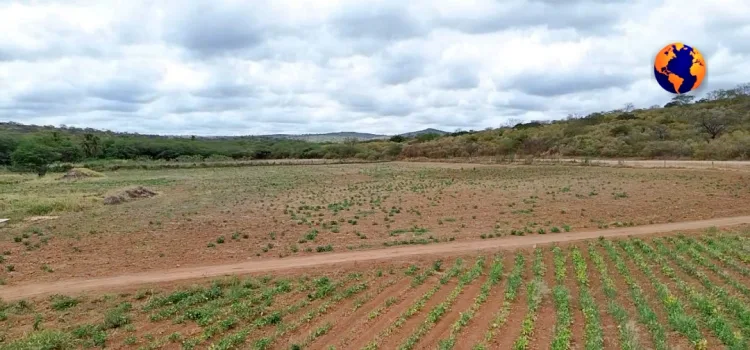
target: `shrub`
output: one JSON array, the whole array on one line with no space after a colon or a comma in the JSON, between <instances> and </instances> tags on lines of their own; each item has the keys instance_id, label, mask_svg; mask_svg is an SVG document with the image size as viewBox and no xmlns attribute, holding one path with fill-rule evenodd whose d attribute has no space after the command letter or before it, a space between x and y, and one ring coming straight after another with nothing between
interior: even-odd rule
<instances>
[{"instance_id":1,"label":"shrub","mask_svg":"<svg viewBox=\"0 0 750 350\"><path fill-rule=\"evenodd\" d=\"M61 311L72 307L76 305L80 302L79 300L74 298L62 295L55 295L50 298L52 302L51 306L54 310Z\"/></svg>"}]
</instances>

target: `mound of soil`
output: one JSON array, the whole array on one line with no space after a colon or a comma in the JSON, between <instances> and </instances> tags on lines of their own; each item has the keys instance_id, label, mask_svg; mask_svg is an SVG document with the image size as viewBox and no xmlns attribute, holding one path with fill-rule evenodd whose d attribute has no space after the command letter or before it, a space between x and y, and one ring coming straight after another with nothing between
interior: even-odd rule
<instances>
[{"instance_id":1,"label":"mound of soil","mask_svg":"<svg viewBox=\"0 0 750 350\"><path fill-rule=\"evenodd\" d=\"M124 190L122 193L110 196L105 197L103 203L106 205L111 205L120 204L128 201L133 200L144 198L149 198L157 195L157 193L146 188L142 186L138 186L138 187L130 189Z\"/></svg>"},{"instance_id":2,"label":"mound of soil","mask_svg":"<svg viewBox=\"0 0 750 350\"><path fill-rule=\"evenodd\" d=\"M73 180L94 177L103 177L104 175L98 172L89 169L83 168L73 168L60 178L62 180Z\"/></svg>"}]
</instances>

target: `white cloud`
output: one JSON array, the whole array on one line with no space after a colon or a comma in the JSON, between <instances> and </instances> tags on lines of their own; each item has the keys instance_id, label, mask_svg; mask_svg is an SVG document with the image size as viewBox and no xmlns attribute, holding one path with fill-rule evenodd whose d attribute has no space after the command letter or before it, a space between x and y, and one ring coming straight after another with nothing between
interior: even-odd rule
<instances>
[{"instance_id":1,"label":"white cloud","mask_svg":"<svg viewBox=\"0 0 750 350\"><path fill-rule=\"evenodd\" d=\"M346 130L394 134L427 127L477 129L499 125L510 119L559 119L570 113L584 113L619 108L630 101L640 108L665 103L672 97L655 85L651 63L656 52L667 43L678 40L700 49L707 58L708 76L698 94L750 81L750 1L726 0L711 3L699 1L637 1L465 0L366 1L264 0L249 2L236 0L144 1L45 0L32 2L14 1L0 3L0 120L39 124L68 125L147 133L222 135L325 132Z\"/></svg>"}]
</instances>

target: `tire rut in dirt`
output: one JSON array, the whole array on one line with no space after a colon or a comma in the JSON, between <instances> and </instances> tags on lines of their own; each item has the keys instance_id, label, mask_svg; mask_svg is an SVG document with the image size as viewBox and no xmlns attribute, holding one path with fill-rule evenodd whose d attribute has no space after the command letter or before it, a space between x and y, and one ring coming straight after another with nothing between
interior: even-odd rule
<instances>
[{"instance_id":1,"label":"tire rut in dirt","mask_svg":"<svg viewBox=\"0 0 750 350\"><path fill-rule=\"evenodd\" d=\"M489 269L489 263L484 269L482 276L465 287L459 296L456 302L428 333L416 345L415 349L437 349L440 339L446 339L450 334L451 328L456 320L460 317L460 313L468 311L471 307L475 298L478 294L482 284L488 279L487 273Z\"/></svg>"},{"instance_id":2,"label":"tire rut in dirt","mask_svg":"<svg viewBox=\"0 0 750 350\"><path fill-rule=\"evenodd\" d=\"M380 306L385 302L387 298L400 295L407 292L411 288L409 279L401 278L392 285L387 287L356 310L348 312L344 315L332 315L327 317L328 321L333 323L333 327L329 330L327 334L313 341L310 345L310 349L326 348L330 345L340 345L335 343L342 338L341 336L361 324L362 320L367 318L367 316L371 311Z\"/></svg>"}]
</instances>

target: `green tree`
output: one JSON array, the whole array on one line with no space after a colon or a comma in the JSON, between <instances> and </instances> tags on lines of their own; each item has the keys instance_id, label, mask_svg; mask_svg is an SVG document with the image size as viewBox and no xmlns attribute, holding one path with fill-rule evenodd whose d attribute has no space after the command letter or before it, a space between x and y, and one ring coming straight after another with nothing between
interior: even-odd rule
<instances>
[{"instance_id":1,"label":"green tree","mask_svg":"<svg viewBox=\"0 0 750 350\"><path fill-rule=\"evenodd\" d=\"M89 133L84 134L81 142L81 146L83 150L85 157L90 158L94 158L98 156L101 152L101 141L99 136Z\"/></svg>"},{"instance_id":2,"label":"green tree","mask_svg":"<svg viewBox=\"0 0 750 350\"><path fill-rule=\"evenodd\" d=\"M389 138L391 139L388 139L392 142L400 143L405 141L406 139L407 138L401 135L396 135Z\"/></svg>"},{"instance_id":3,"label":"green tree","mask_svg":"<svg viewBox=\"0 0 750 350\"><path fill-rule=\"evenodd\" d=\"M690 104L694 100L695 96L683 94L679 94L672 98L672 100L664 106L666 108L676 106L681 106Z\"/></svg>"},{"instance_id":4,"label":"green tree","mask_svg":"<svg viewBox=\"0 0 750 350\"><path fill-rule=\"evenodd\" d=\"M56 131L38 134L40 135L34 138L33 142L39 143L49 147L59 154L59 161L66 162L75 162L81 160L84 154L79 145L74 143L67 134Z\"/></svg>"},{"instance_id":5,"label":"green tree","mask_svg":"<svg viewBox=\"0 0 750 350\"><path fill-rule=\"evenodd\" d=\"M387 156L392 157L396 157L400 155L402 151L403 147L401 144L397 143L393 143L387 146L386 152L385 152Z\"/></svg>"},{"instance_id":6,"label":"green tree","mask_svg":"<svg viewBox=\"0 0 750 350\"><path fill-rule=\"evenodd\" d=\"M439 134L435 133L424 133L426 134L421 134L416 137L419 142L427 142L438 139L440 136Z\"/></svg>"},{"instance_id":7,"label":"green tree","mask_svg":"<svg viewBox=\"0 0 750 350\"><path fill-rule=\"evenodd\" d=\"M11 164L11 154L17 146L17 140L9 136L4 135L0 135L0 165L7 165Z\"/></svg>"},{"instance_id":8,"label":"green tree","mask_svg":"<svg viewBox=\"0 0 750 350\"><path fill-rule=\"evenodd\" d=\"M29 139L21 142L16 149L11 155L12 164L14 169L18 171L35 171L40 177L45 175L50 164L56 161L60 160L61 155L54 148L44 144L33 139Z\"/></svg>"},{"instance_id":9,"label":"green tree","mask_svg":"<svg viewBox=\"0 0 750 350\"><path fill-rule=\"evenodd\" d=\"M722 109L712 109L704 111L698 111L694 113L696 122L699 128L709 136L711 140L715 139L721 135L725 130L736 122L736 117L734 112Z\"/></svg>"}]
</instances>

